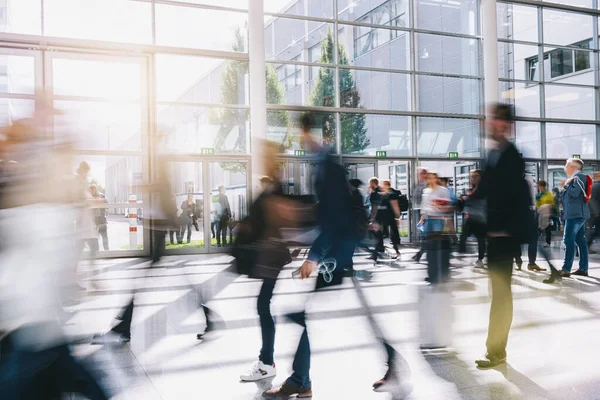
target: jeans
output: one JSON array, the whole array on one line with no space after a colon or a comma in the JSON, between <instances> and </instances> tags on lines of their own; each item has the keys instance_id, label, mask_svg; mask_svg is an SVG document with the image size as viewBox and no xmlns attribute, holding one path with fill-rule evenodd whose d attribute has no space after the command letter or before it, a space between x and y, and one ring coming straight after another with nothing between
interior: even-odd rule
<instances>
[{"instance_id":1,"label":"jeans","mask_svg":"<svg viewBox=\"0 0 600 400\"><path fill-rule=\"evenodd\" d=\"M513 303L511 286L512 270L512 260L517 248L519 247L518 243L512 237L490 237L488 248L488 267L492 290L492 297L486 346L488 354L500 357L506 357L506 349L508 338L513 316Z\"/></svg>"},{"instance_id":2,"label":"jeans","mask_svg":"<svg viewBox=\"0 0 600 400\"><path fill-rule=\"evenodd\" d=\"M464 224L459 243L459 252L466 253L466 242L467 238L473 234L476 237L478 245L478 259L482 261L485 255L486 246L485 229L485 225L472 219L473 218L467 218Z\"/></svg>"},{"instance_id":3,"label":"jeans","mask_svg":"<svg viewBox=\"0 0 600 400\"><path fill-rule=\"evenodd\" d=\"M564 261L562 271L571 272L575 254L575 244L579 249L579 269L583 271L588 271L588 249L585 234L585 225L586 219L582 218L575 218L573 219L567 219L565 223L563 240L566 247Z\"/></svg>"},{"instance_id":4,"label":"jeans","mask_svg":"<svg viewBox=\"0 0 600 400\"><path fill-rule=\"evenodd\" d=\"M600 216L594 216L592 220L593 228L593 229L589 236L587 244L589 249L592 245L593 241L595 238L600 236Z\"/></svg>"},{"instance_id":5,"label":"jeans","mask_svg":"<svg viewBox=\"0 0 600 400\"><path fill-rule=\"evenodd\" d=\"M179 235L178 242L181 243L183 242L183 238L185 234L187 228L187 241L189 244L191 240L192 230L192 226L193 226L191 222L187 222L189 223L183 224L180 227L180 231Z\"/></svg>"},{"instance_id":6,"label":"jeans","mask_svg":"<svg viewBox=\"0 0 600 400\"><path fill-rule=\"evenodd\" d=\"M274 352L275 330L275 322L271 312L270 306L276 281L272 279L264 279L257 301L257 308L260 320L262 340L262 346L259 357L260 361L267 365L274 365Z\"/></svg>"}]
</instances>

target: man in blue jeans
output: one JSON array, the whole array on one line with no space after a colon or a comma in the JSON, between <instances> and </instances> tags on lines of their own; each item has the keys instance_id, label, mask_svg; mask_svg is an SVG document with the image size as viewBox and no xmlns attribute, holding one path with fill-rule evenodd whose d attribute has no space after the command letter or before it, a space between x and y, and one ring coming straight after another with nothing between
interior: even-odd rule
<instances>
[{"instance_id":1,"label":"man in blue jeans","mask_svg":"<svg viewBox=\"0 0 600 400\"><path fill-rule=\"evenodd\" d=\"M315 193L318 199L317 208L317 223L320 229L320 234L312 245L307 258L299 270L300 277L305 280L316 270L319 262L325 259L336 259L336 265L334 270L331 263L327 263L329 272L318 273L315 289L341 284L345 268L351 267L356 240L353 234L353 222L350 197L350 187L343 167L335 163L329 153L328 149L317 143L310 133L314 125L313 117L307 113L300 118L299 123L303 133L302 138L304 143L313 153L317 153L317 165L315 183ZM312 383L309 375L310 367L310 347L304 311L286 316L291 320L301 326L303 330L293 363L293 373L281 386L267 391L262 394L264 399L286 399L295 395L299 399L312 398Z\"/></svg>"},{"instance_id":2,"label":"man in blue jeans","mask_svg":"<svg viewBox=\"0 0 600 400\"><path fill-rule=\"evenodd\" d=\"M588 248L585 233L585 229L586 221L590 216L589 206L585 199L586 195L586 187L587 183L586 176L582 171L583 167L583 160L571 158L566 161L565 170L568 177L560 196L563 207L565 219L564 236L563 240L566 247L564 261L562 269L560 273L560 277L570 277L571 275L588 276ZM575 244L579 249L579 269L573 272L571 272L575 254Z\"/></svg>"}]
</instances>

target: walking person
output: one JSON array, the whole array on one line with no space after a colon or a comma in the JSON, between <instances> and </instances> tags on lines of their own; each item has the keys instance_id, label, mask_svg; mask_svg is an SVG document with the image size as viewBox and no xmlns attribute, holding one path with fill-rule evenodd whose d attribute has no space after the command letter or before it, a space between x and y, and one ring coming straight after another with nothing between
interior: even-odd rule
<instances>
[{"instance_id":1,"label":"walking person","mask_svg":"<svg viewBox=\"0 0 600 400\"><path fill-rule=\"evenodd\" d=\"M181 205L181 221L179 237L183 242L183 238L187 230L187 241L188 245L191 241L192 229L197 218L196 203L193 198L193 195L189 194L186 200L183 201Z\"/></svg>"},{"instance_id":2,"label":"walking person","mask_svg":"<svg viewBox=\"0 0 600 400\"><path fill-rule=\"evenodd\" d=\"M104 251L109 251L109 246L107 230L108 221L107 220L107 216L108 208L98 208L100 207L94 209L95 217L95 222L98 233L102 240L103 247ZM99 199L100 203L108 204L108 202L104 195L100 193L96 185L90 185L90 191L92 195L95 199Z\"/></svg>"},{"instance_id":3,"label":"walking person","mask_svg":"<svg viewBox=\"0 0 600 400\"><path fill-rule=\"evenodd\" d=\"M478 246L478 258L474 266L482 269L484 265L483 260L485 255L486 241L485 202L479 189L479 185L481 180L481 170L472 170L470 176L471 187L466 196L461 196L458 203L465 213L463 227L459 242L459 253L466 253L466 241L469 236L473 235L476 237Z\"/></svg>"},{"instance_id":4,"label":"walking person","mask_svg":"<svg viewBox=\"0 0 600 400\"><path fill-rule=\"evenodd\" d=\"M511 288L512 260L521 242L528 241L531 235L527 231L530 227L527 220L530 213L531 197L528 185L524 179L525 165L522 157L513 143L509 141L513 111L510 105L494 104L489 107L487 121L488 135L495 145L486 158L480 189L486 201L486 214L488 229L488 267L491 284L491 293L492 297L487 340L486 344L487 352L483 358L475 361L480 368L491 368L506 362L507 355L506 350L513 314L513 301Z\"/></svg>"},{"instance_id":5,"label":"walking person","mask_svg":"<svg viewBox=\"0 0 600 400\"><path fill-rule=\"evenodd\" d=\"M310 133L314 123L311 114L303 114L300 120L300 126L302 130L302 140L311 151L318 154L315 189L318 200L317 207L317 219L320 230L320 234L312 245L307 258L298 271L301 278L306 279L316 270L320 262L326 260L336 260L327 262L329 267L336 267L317 274L315 290L333 285L341 285L344 272L351 264L355 246L354 237L352 230L352 216L349 185L344 169L333 161L328 149L319 145ZM281 386L263 393L263 399L287 399L295 394L298 398L307 398L312 397L312 383L310 377L310 346L306 324L305 311L289 315L288 318L301 326L303 330L293 363L293 373Z\"/></svg>"},{"instance_id":6,"label":"walking person","mask_svg":"<svg viewBox=\"0 0 600 400\"><path fill-rule=\"evenodd\" d=\"M554 206L554 197L551 192L547 190L547 185L546 181L540 180L537 184L538 193L536 195L536 209L538 216L538 228L545 233L545 240L544 247L550 247L551 243L552 230L551 223L550 224Z\"/></svg>"},{"instance_id":7,"label":"walking person","mask_svg":"<svg viewBox=\"0 0 600 400\"><path fill-rule=\"evenodd\" d=\"M400 256L399 246L401 242L398 226L398 222L401 216L399 200L401 192L391 187L391 181L388 179L384 179L382 185L382 202L385 209L385 213L383 216L383 229L388 232L395 254L394 259L398 259Z\"/></svg>"},{"instance_id":8,"label":"walking person","mask_svg":"<svg viewBox=\"0 0 600 400\"><path fill-rule=\"evenodd\" d=\"M554 197L554 203L552 219L555 231L560 232L561 230L561 209L559 189L557 186L552 189L552 193Z\"/></svg>"},{"instance_id":9,"label":"walking person","mask_svg":"<svg viewBox=\"0 0 600 400\"><path fill-rule=\"evenodd\" d=\"M232 214L228 198L226 195L226 190L224 186L219 186L218 190L219 192L218 198L217 217L216 231L217 247L223 247L227 246L227 234L228 224ZM222 240L222 246L221 243L221 238Z\"/></svg>"},{"instance_id":10,"label":"walking person","mask_svg":"<svg viewBox=\"0 0 600 400\"><path fill-rule=\"evenodd\" d=\"M371 207L369 219L369 229L374 236L377 242L373 254L368 258L373 260L376 262L380 254L385 252L384 241L383 221L384 209L383 200L378 178L372 177L369 181L369 190L370 188L369 200Z\"/></svg>"},{"instance_id":11,"label":"walking person","mask_svg":"<svg viewBox=\"0 0 600 400\"><path fill-rule=\"evenodd\" d=\"M428 183L423 192L421 215L421 222L424 226L426 245L428 260L428 276L425 280L431 283L441 283L447 280L449 273L449 258L447 263L443 260L438 260L438 245L441 245L440 249L446 250L449 257L449 239L443 235L447 221L447 213L452 210L451 198L447 188L439 185L439 179L437 174L433 172L428 172Z\"/></svg>"},{"instance_id":12,"label":"walking person","mask_svg":"<svg viewBox=\"0 0 600 400\"><path fill-rule=\"evenodd\" d=\"M428 171L424 168L418 168L417 173L417 182L413 188L412 193L412 211L414 220L416 224L421 221L421 207L423 192L427 183ZM420 235L420 231L418 228L414 230L421 240L421 244L419 250L412 258L414 261L419 262L424 252L425 252L424 243Z\"/></svg>"},{"instance_id":13,"label":"walking person","mask_svg":"<svg viewBox=\"0 0 600 400\"><path fill-rule=\"evenodd\" d=\"M594 182L592 188L592 195L591 199L588 204L589 204L591 219L590 224L593 228L590 234L587 242L588 246L589 253L593 254L596 252L591 249L594 239L600 236L600 172L597 171L593 173L594 178Z\"/></svg>"},{"instance_id":14,"label":"walking person","mask_svg":"<svg viewBox=\"0 0 600 400\"><path fill-rule=\"evenodd\" d=\"M528 193L530 196L530 209L525 220L529 225L527 231L530 235L526 243L528 247L528 264L527 269L530 271L534 271L538 272L547 270L538 266L536 262L537 260L537 256L539 233L539 217L535 207L536 199L535 193L537 192L533 178L531 175L525 174L525 180L528 185ZM515 257L515 262L517 266L517 270L522 270L522 246L518 245Z\"/></svg>"},{"instance_id":15,"label":"walking person","mask_svg":"<svg viewBox=\"0 0 600 400\"><path fill-rule=\"evenodd\" d=\"M571 275L584 276L588 276L588 248L585 236L585 230L586 222L590 217L590 211L586 197L588 195L587 190L587 176L582 172L583 166L583 160L571 158L567 160L564 168L566 173L569 178L566 180L560 195L564 213L565 221L563 239L566 249L562 268L557 277L554 273L546 283L552 283L559 277L570 277ZM575 249L576 245L579 251L579 269L573 272L571 271L575 255Z\"/></svg>"},{"instance_id":16,"label":"walking person","mask_svg":"<svg viewBox=\"0 0 600 400\"><path fill-rule=\"evenodd\" d=\"M76 180L77 194L79 202L79 212L76 221L76 226L79 237L79 248L82 253L87 245L90 250L90 257L94 258L99 250L98 235L98 231L95 220L95 211L91 206L97 201L92 194L88 180L90 169L88 162L82 161L79 165L76 171Z\"/></svg>"}]
</instances>

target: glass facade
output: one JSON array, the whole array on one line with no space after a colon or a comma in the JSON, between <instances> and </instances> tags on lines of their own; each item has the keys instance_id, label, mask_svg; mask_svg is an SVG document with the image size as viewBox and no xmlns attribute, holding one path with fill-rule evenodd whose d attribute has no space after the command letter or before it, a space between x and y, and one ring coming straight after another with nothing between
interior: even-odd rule
<instances>
[{"instance_id":1,"label":"glass facade","mask_svg":"<svg viewBox=\"0 0 600 400\"><path fill-rule=\"evenodd\" d=\"M456 190L485 155L482 33L479 0L426 1L422 0L265 0L261 24L264 31L266 110L252 107L250 74L255 58L248 52L251 39L250 0L85 0L0 0L0 37L15 46L0 47L0 123L5 125L32 114L39 98L46 97L61 113L54 118L55 141L72 140L80 160L91 160L92 174L107 196L109 214L123 214L130 195L135 195L142 215L150 200L133 188L152 180L149 138L159 133L166 135L165 149L171 159L174 200L179 204L190 194L202 209L202 220L189 245L176 243L167 247L209 251L215 246L212 217L217 187L224 185L238 221L244 216L250 193L253 133L277 142L288 193L310 193L312 162L300 139L296 118L307 109L315 113L314 135L348 166L350 175L383 174L409 191L418 166L427 166L453 179ZM594 168L598 153L599 106L598 15L596 2L580 0L533 4L497 2L499 100L515 105L518 120L514 125L514 139L526 159L539 163L539 180L549 172L548 165L577 153ZM251 112L266 112L264 132L254 132ZM143 250L150 240L143 234L135 249L126 243L110 250ZM114 234L117 241L128 231L117 220ZM568 11L568 6L585 7Z\"/></svg>"}]
</instances>

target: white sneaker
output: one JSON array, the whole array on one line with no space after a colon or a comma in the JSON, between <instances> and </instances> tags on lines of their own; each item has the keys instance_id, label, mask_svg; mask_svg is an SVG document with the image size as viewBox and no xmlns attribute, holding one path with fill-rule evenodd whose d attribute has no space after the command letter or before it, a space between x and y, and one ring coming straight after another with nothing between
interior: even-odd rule
<instances>
[{"instance_id":1,"label":"white sneaker","mask_svg":"<svg viewBox=\"0 0 600 400\"><path fill-rule=\"evenodd\" d=\"M252 382L276 376L276 371L275 364L272 366L266 365L262 362L258 361L253 367L240 376L241 381Z\"/></svg>"},{"instance_id":2,"label":"white sneaker","mask_svg":"<svg viewBox=\"0 0 600 400\"><path fill-rule=\"evenodd\" d=\"M482 260L477 260L474 264L475 267L478 268L484 268L484 262L483 264Z\"/></svg>"}]
</instances>

